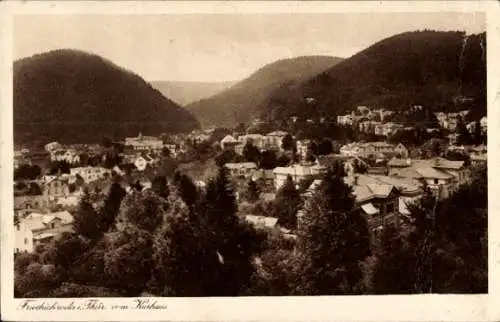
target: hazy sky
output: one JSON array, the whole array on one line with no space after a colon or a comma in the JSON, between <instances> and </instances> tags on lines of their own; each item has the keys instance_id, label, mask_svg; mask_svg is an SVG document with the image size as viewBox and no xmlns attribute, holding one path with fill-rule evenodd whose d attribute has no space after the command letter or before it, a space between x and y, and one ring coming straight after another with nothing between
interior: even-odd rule
<instances>
[{"instance_id":1,"label":"hazy sky","mask_svg":"<svg viewBox=\"0 0 500 322\"><path fill-rule=\"evenodd\" d=\"M307 55L327 55L347 57L384 38L401 32L426 29L441 30L462 30L472 34L486 30L484 14L424 13L368 13L330 14L272 14L260 15L238 14L149 15L76 15L16 16L14 22L14 58L17 59L53 49L74 48L98 54L138 74L147 80L224 81L242 79L264 65L279 59Z\"/></svg>"}]
</instances>

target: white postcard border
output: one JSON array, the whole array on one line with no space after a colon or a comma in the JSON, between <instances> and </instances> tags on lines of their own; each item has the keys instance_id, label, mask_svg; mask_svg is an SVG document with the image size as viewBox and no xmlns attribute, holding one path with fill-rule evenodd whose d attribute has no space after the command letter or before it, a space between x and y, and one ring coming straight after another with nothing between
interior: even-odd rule
<instances>
[{"instance_id":1,"label":"white postcard border","mask_svg":"<svg viewBox=\"0 0 500 322\"><path fill-rule=\"evenodd\" d=\"M2 319L17 321L97 321L120 320L126 321L147 320L196 321L224 320L229 321L299 320L318 321L332 320L339 321L491 321L500 320L500 306L498 273L500 225L500 198L498 198L500 171L498 166L500 142L497 138L500 127L499 101L500 95L498 58L500 54L500 13L498 3L493 1L417 2L313 2L170 2L115 1L111 2L75 2L46 2L0 3L2 30L0 42L2 46L0 71L2 76L1 99L1 173L0 198L2 261L1 299ZM488 139L489 199L489 295L446 295L319 297L180 298L156 298L157 306L167 306L167 309L110 309L114 305L128 305L133 308L136 303L134 298L102 298L96 300L106 306L106 310L94 309L52 310L36 311L22 310L23 300L13 298L13 256L12 211L13 207L12 176L13 143L12 114L12 14L121 14L262 13L373 12L457 12L487 12L488 109L489 135ZM37 303L45 301L48 307L56 301L60 305L85 305L87 299L37 299Z\"/></svg>"}]
</instances>

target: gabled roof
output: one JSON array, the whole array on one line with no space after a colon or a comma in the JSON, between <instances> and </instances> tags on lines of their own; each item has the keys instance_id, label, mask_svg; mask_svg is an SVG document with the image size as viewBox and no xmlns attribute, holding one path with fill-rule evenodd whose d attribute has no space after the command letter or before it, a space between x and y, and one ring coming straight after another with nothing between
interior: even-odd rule
<instances>
[{"instance_id":1,"label":"gabled roof","mask_svg":"<svg viewBox=\"0 0 500 322\"><path fill-rule=\"evenodd\" d=\"M243 162L239 163L226 163L224 166L229 169L255 169L257 168L257 164L254 162Z\"/></svg>"},{"instance_id":2,"label":"gabled roof","mask_svg":"<svg viewBox=\"0 0 500 322\"><path fill-rule=\"evenodd\" d=\"M248 215L246 215L245 218L246 220L254 225L259 226L263 226L271 228L275 226L277 224L278 218L262 216Z\"/></svg>"},{"instance_id":3,"label":"gabled roof","mask_svg":"<svg viewBox=\"0 0 500 322\"><path fill-rule=\"evenodd\" d=\"M267 134L269 136L284 136L288 135L288 133L284 131L274 131Z\"/></svg>"},{"instance_id":4,"label":"gabled roof","mask_svg":"<svg viewBox=\"0 0 500 322\"><path fill-rule=\"evenodd\" d=\"M388 166L397 167L408 167L412 165L411 159L403 159L394 157L388 162Z\"/></svg>"},{"instance_id":5,"label":"gabled roof","mask_svg":"<svg viewBox=\"0 0 500 322\"><path fill-rule=\"evenodd\" d=\"M228 135L225 136L221 141L221 143L236 143L237 141L233 136L228 134Z\"/></svg>"},{"instance_id":6,"label":"gabled roof","mask_svg":"<svg viewBox=\"0 0 500 322\"><path fill-rule=\"evenodd\" d=\"M449 179L453 177L454 176L450 174L431 167L428 167L424 168L419 168L415 170L420 174L422 178L431 179L441 179L445 180Z\"/></svg>"},{"instance_id":7,"label":"gabled roof","mask_svg":"<svg viewBox=\"0 0 500 322\"><path fill-rule=\"evenodd\" d=\"M291 166L285 167L276 167L273 171L274 174L296 175L311 175L316 174L325 169L323 166L315 164L316 165L311 166L307 166L299 165L296 164Z\"/></svg>"},{"instance_id":8,"label":"gabled roof","mask_svg":"<svg viewBox=\"0 0 500 322\"><path fill-rule=\"evenodd\" d=\"M393 185L383 184L369 184L365 185L357 185L353 186L353 192L356 198L356 202L363 202L369 200L373 198L379 198L383 199L388 198L393 189L397 189Z\"/></svg>"},{"instance_id":9,"label":"gabled roof","mask_svg":"<svg viewBox=\"0 0 500 322\"><path fill-rule=\"evenodd\" d=\"M438 157L434 159L434 168L451 169L459 169L463 167L465 162L463 161L453 161Z\"/></svg>"},{"instance_id":10,"label":"gabled roof","mask_svg":"<svg viewBox=\"0 0 500 322\"><path fill-rule=\"evenodd\" d=\"M374 215L380 212L378 208L375 207L372 203L368 203L361 206L362 210L367 214L370 215Z\"/></svg>"},{"instance_id":11,"label":"gabled roof","mask_svg":"<svg viewBox=\"0 0 500 322\"><path fill-rule=\"evenodd\" d=\"M58 217L56 217L52 215L43 215L41 219L42 223L46 225L47 224L56 219Z\"/></svg>"},{"instance_id":12,"label":"gabled roof","mask_svg":"<svg viewBox=\"0 0 500 322\"><path fill-rule=\"evenodd\" d=\"M315 180L314 180L308 188L308 190L313 191L314 191L318 188L322 181L321 179L317 179Z\"/></svg>"},{"instance_id":13,"label":"gabled roof","mask_svg":"<svg viewBox=\"0 0 500 322\"><path fill-rule=\"evenodd\" d=\"M387 184L368 184L367 187L371 190L372 194L376 197L384 198L388 197L395 187L393 185Z\"/></svg>"},{"instance_id":14,"label":"gabled roof","mask_svg":"<svg viewBox=\"0 0 500 322\"><path fill-rule=\"evenodd\" d=\"M487 161L487 154L472 154L470 157L471 160L478 161Z\"/></svg>"}]
</instances>

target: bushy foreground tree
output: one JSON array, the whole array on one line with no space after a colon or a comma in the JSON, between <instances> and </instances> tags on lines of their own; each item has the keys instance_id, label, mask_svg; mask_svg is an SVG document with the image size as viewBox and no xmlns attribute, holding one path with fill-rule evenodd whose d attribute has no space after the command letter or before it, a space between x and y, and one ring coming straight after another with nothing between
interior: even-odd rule
<instances>
[{"instance_id":1,"label":"bushy foreground tree","mask_svg":"<svg viewBox=\"0 0 500 322\"><path fill-rule=\"evenodd\" d=\"M154 189L141 191L132 190L126 197L118 183L110 188L108 197L98 210L87 196L83 197L75 217L74 231L65 233L45 247L40 247L36 253L19 255L16 261L16 297L89 295L112 296L118 294L122 296L138 296L144 292L164 296L234 296L240 294L247 287L254 270L253 257L259 251L262 239L255 229L236 215L236 202L225 171L221 169L219 174L208 185L206 195L193 197L186 178L180 176L167 195L163 180L158 182ZM192 207L187 206L184 199L194 201Z\"/></svg>"},{"instance_id":2,"label":"bushy foreground tree","mask_svg":"<svg viewBox=\"0 0 500 322\"><path fill-rule=\"evenodd\" d=\"M354 207L355 201L350 187L344 183L343 178L333 171L329 171L324 177L316 192L311 199L306 202L304 212L300 219L297 246L300 252L302 270L299 293L312 295L343 294L358 294L363 292L362 285L363 274L361 263L370 253L370 247L369 234L366 221L357 208Z\"/></svg>"},{"instance_id":3,"label":"bushy foreground tree","mask_svg":"<svg viewBox=\"0 0 500 322\"><path fill-rule=\"evenodd\" d=\"M474 174L470 184L460 186L458 190L447 199L438 201L427 191L422 199L410 208L412 221L404 235L390 228L384 232L382 248L377 254L374 267L372 284L374 292L383 294L438 293L484 293L488 291L487 244L487 177L485 169L481 169Z\"/></svg>"},{"instance_id":4,"label":"bushy foreground tree","mask_svg":"<svg viewBox=\"0 0 500 322\"><path fill-rule=\"evenodd\" d=\"M286 228L295 230L297 225L297 213L300 209L302 205L302 200L299 192L296 188L291 176L288 176L286 180L278 191L276 197L274 201L274 216L278 218L278 224Z\"/></svg>"}]
</instances>

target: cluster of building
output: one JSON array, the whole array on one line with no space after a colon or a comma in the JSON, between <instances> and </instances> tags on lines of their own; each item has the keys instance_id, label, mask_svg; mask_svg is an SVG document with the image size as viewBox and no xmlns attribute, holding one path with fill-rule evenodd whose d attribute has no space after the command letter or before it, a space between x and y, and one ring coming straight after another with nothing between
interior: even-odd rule
<instances>
[{"instance_id":1,"label":"cluster of building","mask_svg":"<svg viewBox=\"0 0 500 322\"><path fill-rule=\"evenodd\" d=\"M340 153L317 157L315 162L308 162L306 157L311 153L311 140L299 140L295 142L298 161L287 166L282 166L271 169L261 169L255 162L225 163L230 175L236 181L258 181L262 189L261 199L272 200L289 176L303 192L303 197L308 198L321 183L321 179L333 162L343 161L347 175L344 181L353 188L357 205L369 220L371 229L375 232L380 231L387 222L403 222L408 215L408 205L422 196L425 185L439 198L446 198L470 178L470 167L462 161L452 161L441 158L423 160L409 158L409 150L402 144L392 144L385 142L355 142L343 145L340 149ZM46 242L61 232L71 230L71 208L78 204L84 187L108 177L114 173L124 174L119 165L112 169L96 166L79 166L81 154L100 155L102 147L98 145L72 145L64 146L56 142L51 142L45 146L44 156L54 161L66 161L71 165L69 174L45 175L35 181L41 188L42 194L15 196L15 215L20 219L16 225L16 251L32 251L36 244ZM214 130L195 131L186 135L171 135L167 143L158 137L140 135L123 140L121 155L123 163L132 164L139 173L149 167L155 167L167 148L171 157L175 157L188 150L188 145L204 143L212 139ZM283 139L289 134L284 131L275 131L265 134L228 134L216 143L223 151L231 150L243 155L244 146L250 143L261 151L270 150L283 152ZM363 129L370 127L377 135L387 135L400 128L398 124L386 122L393 113L382 109L372 110L365 107L360 107L353 113L338 117L337 122L351 125L355 122ZM487 154L486 146L470 147L453 147L449 149L464 150L470 157L472 166L486 164ZM277 220L255 216L248 219L258 225L277 226ZM21 148L15 152L16 164L29 161L31 152ZM365 157L386 160L380 168L365 163ZM453 117L448 114L446 118L439 116L441 127L451 127ZM367 172L359 174L356 164L360 162L366 166ZM195 182L201 188L204 182Z\"/></svg>"},{"instance_id":2,"label":"cluster of building","mask_svg":"<svg viewBox=\"0 0 500 322\"><path fill-rule=\"evenodd\" d=\"M393 157L387 164L384 174L356 173L352 164L355 158L338 155L332 159L345 160L346 174L344 180L352 189L355 197L356 205L367 218L374 242L388 223L399 225L409 221L409 206L423 196L425 186L439 199L447 198L462 184L466 183L470 180L471 170L463 161L452 161L441 158L427 159L425 160ZM276 167L272 172L275 192L280 189L286 179L290 176L298 188L302 182L310 182L310 187L302 194L306 201L315 192L328 168L328 163L319 161L313 164L305 165L294 164L288 167ZM239 168L239 172L230 172L234 175L242 175L246 178L250 178L259 171L255 164ZM226 165L233 169L238 168L236 164ZM297 213L299 225L301 212ZM276 225L275 221L266 221L270 224ZM260 218L260 223L264 222L264 218ZM257 221L256 217L251 220Z\"/></svg>"},{"instance_id":3,"label":"cluster of building","mask_svg":"<svg viewBox=\"0 0 500 322\"><path fill-rule=\"evenodd\" d=\"M236 138L229 134L224 137L220 142L220 145L223 150L233 149L237 153L241 155L246 144L250 143L260 150L261 152L265 150L282 150L282 142L284 137L288 135L288 133L284 131L274 131L265 135L259 134L248 134L240 135Z\"/></svg>"},{"instance_id":4,"label":"cluster of building","mask_svg":"<svg viewBox=\"0 0 500 322\"><path fill-rule=\"evenodd\" d=\"M355 126L358 131L364 133L387 137L401 130L412 130L413 128L397 122L391 122L390 120L394 112L381 109L372 110L365 106L359 106L349 114L337 116L337 123L347 126ZM466 117L470 112L469 110L449 113L443 112L436 112L434 113L440 128L444 129L452 133L448 135L451 145L457 141L458 135L456 132L459 123L462 122L466 123L467 130L471 133L475 133L476 127L480 126L482 135L487 133L487 120L486 116L482 117L479 121L465 122ZM422 110L423 106L417 105L410 108L411 111ZM428 133L440 130L437 128L427 128Z\"/></svg>"},{"instance_id":5,"label":"cluster of building","mask_svg":"<svg viewBox=\"0 0 500 322\"><path fill-rule=\"evenodd\" d=\"M387 142L382 141L380 142L355 142L344 145L340 148L340 154L343 155L353 157L388 157L397 156L405 158L408 157L409 153L408 149L401 143L396 144L392 144Z\"/></svg>"}]
</instances>

